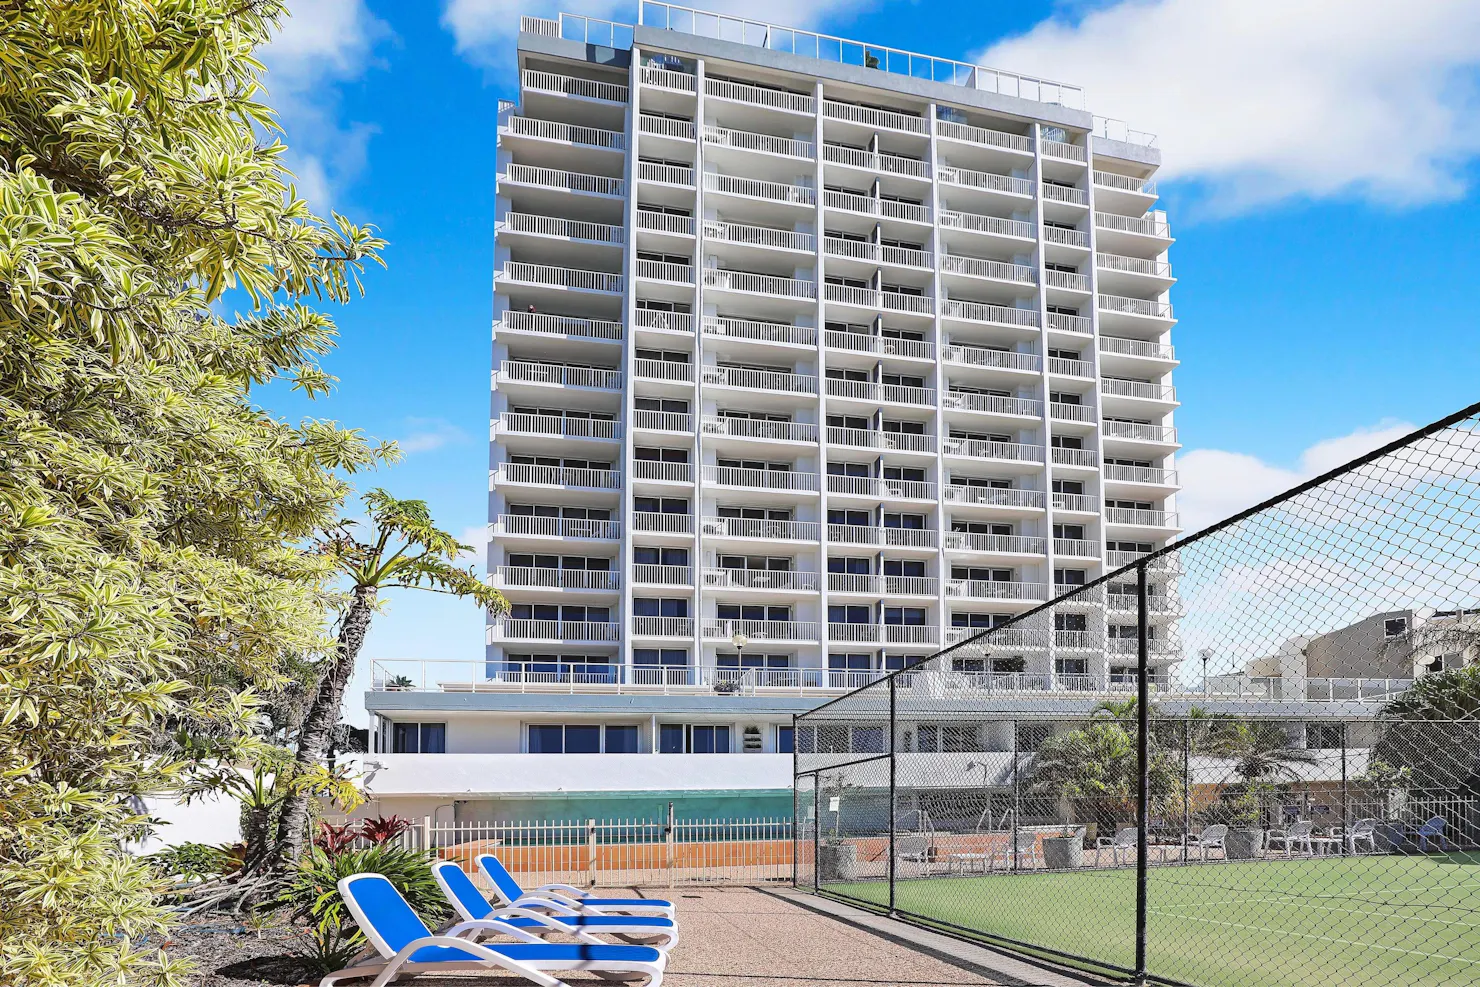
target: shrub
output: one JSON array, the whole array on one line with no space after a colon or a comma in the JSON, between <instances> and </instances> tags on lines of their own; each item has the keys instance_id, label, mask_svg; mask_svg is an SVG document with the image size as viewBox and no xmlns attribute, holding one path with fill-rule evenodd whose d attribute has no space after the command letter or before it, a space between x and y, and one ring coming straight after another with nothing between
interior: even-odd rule
<instances>
[{"instance_id":1,"label":"shrub","mask_svg":"<svg viewBox=\"0 0 1480 987\"><path fill-rule=\"evenodd\" d=\"M410 820L396 815L388 817L381 816L374 819L368 819L363 822L360 834L368 841L374 845L379 845L387 843L397 838L411 828L412 824Z\"/></svg>"},{"instance_id":2,"label":"shrub","mask_svg":"<svg viewBox=\"0 0 1480 987\"><path fill-rule=\"evenodd\" d=\"M162 850L148 856L148 860L156 869L161 876L169 877L179 875L189 879L201 879L229 872L231 868L231 857L227 850L202 843L186 842Z\"/></svg>"},{"instance_id":3,"label":"shrub","mask_svg":"<svg viewBox=\"0 0 1480 987\"><path fill-rule=\"evenodd\" d=\"M360 834L353 823L337 825L321 820L318 833L314 839L314 846L330 855L340 854L352 848L355 841Z\"/></svg>"},{"instance_id":4,"label":"shrub","mask_svg":"<svg viewBox=\"0 0 1480 987\"><path fill-rule=\"evenodd\" d=\"M435 858L431 853L386 844L329 854L316 846L296 867L291 880L278 901L291 909L294 917L306 923L302 958L324 974L346 966L367 944L338 893L337 881L357 873L377 873L390 880L429 927L435 928L449 918L449 908L429 867Z\"/></svg>"}]
</instances>

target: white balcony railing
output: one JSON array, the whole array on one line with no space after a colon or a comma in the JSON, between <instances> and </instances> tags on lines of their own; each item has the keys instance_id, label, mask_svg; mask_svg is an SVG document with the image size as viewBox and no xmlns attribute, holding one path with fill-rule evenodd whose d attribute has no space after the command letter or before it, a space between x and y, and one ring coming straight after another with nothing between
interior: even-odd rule
<instances>
[{"instance_id":1,"label":"white balcony railing","mask_svg":"<svg viewBox=\"0 0 1480 987\"><path fill-rule=\"evenodd\" d=\"M869 107L825 98L823 102L823 115L828 118L861 124L873 128L882 128L922 134L926 132L926 120L921 116Z\"/></svg>"},{"instance_id":2,"label":"white balcony railing","mask_svg":"<svg viewBox=\"0 0 1480 987\"><path fill-rule=\"evenodd\" d=\"M942 405L944 408L972 411L997 415L1042 417L1042 403L1038 400L950 390L943 393Z\"/></svg>"},{"instance_id":3,"label":"white balcony railing","mask_svg":"<svg viewBox=\"0 0 1480 987\"><path fill-rule=\"evenodd\" d=\"M932 342L834 330L824 330L824 343L829 348L872 354L930 360L934 359L935 347Z\"/></svg>"},{"instance_id":4,"label":"white balcony railing","mask_svg":"<svg viewBox=\"0 0 1480 987\"><path fill-rule=\"evenodd\" d=\"M989 303L949 299L942 302L942 316L970 321L1002 324L1025 327L1037 327L1039 323L1039 314L1036 309L1018 308Z\"/></svg>"},{"instance_id":5,"label":"white balcony railing","mask_svg":"<svg viewBox=\"0 0 1480 987\"><path fill-rule=\"evenodd\" d=\"M933 501L936 497L936 484L926 481L901 480L876 477L861 477L829 474L826 478L826 487L829 493L840 495L865 497L882 500L893 500L908 499Z\"/></svg>"},{"instance_id":6,"label":"white balcony railing","mask_svg":"<svg viewBox=\"0 0 1480 987\"><path fill-rule=\"evenodd\" d=\"M1156 184L1154 180L1136 178L1103 171L1095 170L1093 174L1093 181L1095 185L1134 193L1152 195L1156 195Z\"/></svg>"},{"instance_id":7,"label":"white balcony railing","mask_svg":"<svg viewBox=\"0 0 1480 987\"><path fill-rule=\"evenodd\" d=\"M1048 361L1048 373L1053 374L1081 378L1092 378L1094 374L1093 364L1087 361L1080 360L1050 357Z\"/></svg>"},{"instance_id":8,"label":"white balcony railing","mask_svg":"<svg viewBox=\"0 0 1480 987\"><path fill-rule=\"evenodd\" d=\"M1170 303L1157 300L1102 294L1098 295L1098 303L1101 311L1120 313L1168 320L1173 317Z\"/></svg>"},{"instance_id":9,"label":"white balcony railing","mask_svg":"<svg viewBox=\"0 0 1480 987\"><path fill-rule=\"evenodd\" d=\"M554 643L569 642L616 642L620 640L621 625L617 623L515 618L505 618L493 625L493 635L496 639L509 640L530 640Z\"/></svg>"},{"instance_id":10,"label":"white balcony railing","mask_svg":"<svg viewBox=\"0 0 1480 987\"><path fill-rule=\"evenodd\" d=\"M612 390L620 390L622 383L621 371L521 361L507 361L500 362L496 375L497 380L507 382L520 382Z\"/></svg>"},{"instance_id":11,"label":"white balcony railing","mask_svg":"<svg viewBox=\"0 0 1480 987\"><path fill-rule=\"evenodd\" d=\"M705 416L702 422L702 432L708 436L794 442L816 442L818 435L818 425L809 423L786 421L775 421L727 416Z\"/></svg>"},{"instance_id":12,"label":"white balcony railing","mask_svg":"<svg viewBox=\"0 0 1480 987\"><path fill-rule=\"evenodd\" d=\"M1097 252L1095 256L1097 268L1105 270L1145 275L1160 278L1171 278L1170 263L1159 259L1148 259L1102 252Z\"/></svg>"},{"instance_id":13,"label":"white balcony railing","mask_svg":"<svg viewBox=\"0 0 1480 987\"><path fill-rule=\"evenodd\" d=\"M944 361L983 367L1034 372L1039 372L1042 366L1041 357L1032 353L956 344L948 344L941 350Z\"/></svg>"},{"instance_id":14,"label":"white balcony railing","mask_svg":"<svg viewBox=\"0 0 1480 987\"><path fill-rule=\"evenodd\" d=\"M1150 381L1121 378L1101 377L1101 392L1106 395L1125 397L1165 402L1175 401L1175 388L1171 385L1165 385Z\"/></svg>"},{"instance_id":15,"label":"white balcony railing","mask_svg":"<svg viewBox=\"0 0 1480 987\"><path fill-rule=\"evenodd\" d=\"M493 574L494 585L523 588L564 589L600 591L615 591L620 588L620 573L613 571L594 571L582 569L573 569L503 565L494 567Z\"/></svg>"},{"instance_id":16,"label":"white balcony railing","mask_svg":"<svg viewBox=\"0 0 1480 987\"><path fill-rule=\"evenodd\" d=\"M1051 330L1081 335L1093 335L1093 322L1089 317L1050 312L1048 316L1048 325Z\"/></svg>"},{"instance_id":17,"label":"white balcony railing","mask_svg":"<svg viewBox=\"0 0 1480 987\"><path fill-rule=\"evenodd\" d=\"M916 529L838 524L829 523L827 527L827 537L830 542L857 545L868 545L886 547L934 548L938 545L938 532L930 529Z\"/></svg>"},{"instance_id":18,"label":"white balcony railing","mask_svg":"<svg viewBox=\"0 0 1480 987\"><path fill-rule=\"evenodd\" d=\"M1032 141L1029 137L943 120L936 120L937 135L944 138L1004 149L1029 154L1033 151Z\"/></svg>"},{"instance_id":19,"label":"white balcony railing","mask_svg":"<svg viewBox=\"0 0 1480 987\"><path fill-rule=\"evenodd\" d=\"M683 284L693 284L693 270L692 265L642 259L636 261L636 275L640 278Z\"/></svg>"},{"instance_id":20,"label":"white balcony railing","mask_svg":"<svg viewBox=\"0 0 1480 987\"><path fill-rule=\"evenodd\" d=\"M692 638L694 634L694 619L686 617L632 616L631 622L633 636L684 638Z\"/></svg>"},{"instance_id":21,"label":"white balcony railing","mask_svg":"<svg viewBox=\"0 0 1480 987\"><path fill-rule=\"evenodd\" d=\"M805 206L814 205L816 200L815 189L804 186L709 172L704 175L704 187L707 192L734 195Z\"/></svg>"},{"instance_id":22,"label":"white balcony railing","mask_svg":"<svg viewBox=\"0 0 1480 987\"><path fill-rule=\"evenodd\" d=\"M692 483L694 479L694 472L692 464L684 462L674 462L646 459L634 459L632 466L633 479L672 483ZM675 517L679 515L653 515L657 517ZM684 530L692 530L691 526Z\"/></svg>"},{"instance_id":23,"label":"white balcony railing","mask_svg":"<svg viewBox=\"0 0 1480 987\"><path fill-rule=\"evenodd\" d=\"M689 187L694 186L694 176L693 167L646 161L638 161L637 166L637 178L643 181Z\"/></svg>"},{"instance_id":24,"label":"white balcony railing","mask_svg":"<svg viewBox=\"0 0 1480 987\"><path fill-rule=\"evenodd\" d=\"M512 412L504 412L496 420L497 429L501 432L529 435L572 438L617 439L621 437L621 423L612 420Z\"/></svg>"},{"instance_id":25,"label":"white balcony railing","mask_svg":"<svg viewBox=\"0 0 1480 987\"><path fill-rule=\"evenodd\" d=\"M708 96L796 113L815 114L815 102L811 95L717 79L705 79L705 91Z\"/></svg>"},{"instance_id":26,"label":"white balcony railing","mask_svg":"<svg viewBox=\"0 0 1480 987\"><path fill-rule=\"evenodd\" d=\"M1146 558L1147 553L1115 550L1106 552L1106 563L1113 568L1118 568L1135 564ZM1151 560L1147 565L1151 570L1161 572L1177 572L1181 570L1180 562L1175 555L1163 555Z\"/></svg>"},{"instance_id":27,"label":"white balcony railing","mask_svg":"<svg viewBox=\"0 0 1480 987\"><path fill-rule=\"evenodd\" d=\"M1169 344L1123 337L1107 336L1102 334L1099 339L1100 352L1105 353L1165 361L1175 360L1174 348Z\"/></svg>"},{"instance_id":28,"label":"white balcony railing","mask_svg":"<svg viewBox=\"0 0 1480 987\"><path fill-rule=\"evenodd\" d=\"M1030 197L1032 191L1032 183L1026 179L1000 174L953 167L941 167L936 171L940 181L964 187Z\"/></svg>"},{"instance_id":29,"label":"white balcony railing","mask_svg":"<svg viewBox=\"0 0 1480 987\"><path fill-rule=\"evenodd\" d=\"M681 235L693 235L695 231L695 222L693 217L669 214L648 210L638 209L636 217L636 226L640 230Z\"/></svg>"},{"instance_id":30,"label":"white balcony railing","mask_svg":"<svg viewBox=\"0 0 1480 987\"><path fill-rule=\"evenodd\" d=\"M918 576L901 576L877 574L828 573L828 588L829 592L877 595L936 596L939 591L939 581L936 577Z\"/></svg>"},{"instance_id":31,"label":"white balcony railing","mask_svg":"<svg viewBox=\"0 0 1480 987\"><path fill-rule=\"evenodd\" d=\"M636 532L655 534L694 534L694 516L689 514L646 512L635 512L632 516L632 529Z\"/></svg>"},{"instance_id":32,"label":"white balcony railing","mask_svg":"<svg viewBox=\"0 0 1480 987\"><path fill-rule=\"evenodd\" d=\"M643 328L666 331L683 332L694 332L694 317L691 313L672 312L639 308L636 312L636 325Z\"/></svg>"},{"instance_id":33,"label":"white balcony railing","mask_svg":"<svg viewBox=\"0 0 1480 987\"><path fill-rule=\"evenodd\" d=\"M930 209L929 205L876 198L871 196L831 190L824 190L824 205L828 208L869 215L880 216L920 223L930 223Z\"/></svg>"},{"instance_id":34,"label":"white balcony railing","mask_svg":"<svg viewBox=\"0 0 1480 987\"><path fill-rule=\"evenodd\" d=\"M691 121L657 116L644 113L639 115L639 128L642 133L688 141L695 139L695 124Z\"/></svg>"},{"instance_id":35,"label":"white balcony railing","mask_svg":"<svg viewBox=\"0 0 1480 987\"><path fill-rule=\"evenodd\" d=\"M1101 503L1097 496L1059 492L1053 492L1052 501L1055 510L1084 513L1097 513Z\"/></svg>"},{"instance_id":36,"label":"white balcony railing","mask_svg":"<svg viewBox=\"0 0 1480 987\"><path fill-rule=\"evenodd\" d=\"M956 255L944 255L941 259L941 270L946 273L952 273L1007 281L1025 284L1034 284L1037 280L1036 270L1029 266L987 259Z\"/></svg>"},{"instance_id":37,"label":"white balcony railing","mask_svg":"<svg viewBox=\"0 0 1480 987\"><path fill-rule=\"evenodd\" d=\"M1095 467L1099 466L1098 455L1094 450L1062 447L1052 447L1051 452L1051 460L1053 464L1081 467Z\"/></svg>"},{"instance_id":38,"label":"white balcony railing","mask_svg":"<svg viewBox=\"0 0 1480 987\"><path fill-rule=\"evenodd\" d=\"M827 442L832 445L860 448L924 452L934 452L936 447L935 435L894 432L878 430L837 427L827 427L826 432Z\"/></svg>"},{"instance_id":39,"label":"white balcony railing","mask_svg":"<svg viewBox=\"0 0 1480 987\"><path fill-rule=\"evenodd\" d=\"M573 489L618 490L621 485L621 474L611 470L550 466L516 463L500 463L495 473L495 482L501 484L520 484L563 487Z\"/></svg>"},{"instance_id":40,"label":"white balcony railing","mask_svg":"<svg viewBox=\"0 0 1480 987\"><path fill-rule=\"evenodd\" d=\"M578 318L541 313L506 311L501 317L500 326L509 331L536 333L553 336L611 341L620 341L623 335L621 322Z\"/></svg>"},{"instance_id":41,"label":"white balcony railing","mask_svg":"<svg viewBox=\"0 0 1480 987\"><path fill-rule=\"evenodd\" d=\"M1044 156L1067 160L1082 162L1086 160L1086 149L1082 146L1061 141L1049 140L1042 140L1041 150Z\"/></svg>"},{"instance_id":42,"label":"white balcony railing","mask_svg":"<svg viewBox=\"0 0 1480 987\"><path fill-rule=\"evenodd\" d=\"M694 429L694 415L687 413L671 412L641 409L635 409L633 413L632 423L634 428L679 433L692 433Z\"/></svg>"},{"instance_id":43,"label":"white balcony railing","mask_svg":"<svg viewBox=\"0 0 1480 987\"><path fill-rule=\"evenodd\" d=\"M1152 217L1135 217L1097 211L1094 218L1097 227L1104 229L1143 235L1164 239L1170 237L1169 225L1165 221Z\"/></svg>"},{"instance_id":44,"label":"white balcony railing","mask_svg":"<svg viewBox=\"0 0 1480 987\"><path fill-rule=\"evenodd\" d=\"M866 241L851 240L835 237L826 237L824 241L824 252L829 255L877 263L883 263L920 269L929 269L933 267L933 255L928 251L884 245Z\"/></svg>"},{"instance_id":45,"label":"white balcony railing","mask_svg":"<svg viewBox=\"0 0 1480 987\"><path fill-rule=\"evenodd\" d=\"M1151 527L1176 527L1178 523L1177 513L1158 510L1137 509L1114 507L1106 507L1105 512L1106 523Z\"/></svg>"},{"instance_id":46,"label":"white balcony railing","mask_svg":"<svg viewBox=\"0 0 1480 987\"><path fill-rule=\"evenodd\" d=\"M704 483L720 486L799 492L811 492L818 490L818 475L812 472L772 470L718 466L703 466Z\"/></svg>"},{"instance_id":47,"label":"white balcony railing","mask_svg":"<svg viewBox=\"0 0 1480 987\"><path fill-rule=\"evenodd\" d=\"M1130 466L1119 464L1105 464L1104 469L1105 478L1110 481L1159 485L1175 485L1177 481L1177 471L1153 467Z\"/></svg>"},{"instance_id":48,"label":"white balcony railing","mask_svg":"<svg viewBox=\"0 0 1480 987\"><path fill-rule=\"evenodd\" d=\"M1017 488L986 487L974 485L958 485L954 484L943 487L943 499L948 502L994 507L1018 508L1040 510L1045 507L1046 499L1043 491Z\"/></svg>"},{"instance_id":49,"label":"white balcony railing","mask_svg":"<svg viewBox=\"0 0 1480 987\"><path fill-rule=\"evenodd\" d=\"M796 621L736 620L707 617L702 620L702 634L705 639L712 640L730 641L736 634L741 634L755 642L788 640L815 641L819 639L821 627L817 622Z\"/></svg>"},{"instance_id":50,"label":"white balcony railing","mask_svg":"<svg viewBox=\"0 0 1480 987\"><path fill-rule=\"evenodd\" d=\"M946 596L982 599L1022 600L1044 600L1049 598L1049 587L1044 583L1009 581L952 579L945 583Z\"/></svg>"},{"instance_id":51,"label":"white balcony railing","mask_svg":"<svg viewBox=\"0 0 1480 987\"><path fill-rule=\"evenodd\" d=\"M919 178L929 178L929 167L923 160L885 153L879 153L838 145L824 145L824 161L857 168L873 173L890 174Z\"/></svg>"},{"instance_id":52,"label":"white balcony railing","mask_svg":"<svg viewBox=\"0 0 1480 987\"><path fill-rule=\"evenodd\" d=\"M860 381L829 377L825 379L826 393L830 396L872 402L890 402L932 407L935 402L935 390L930 388L883 384L870 381Z\"/></svg>"},{"instance_id":53,"label":"white balcony railing","mask_svg":"<svg viewBox=\"0 0 1480 987\"><path fill-rule=\"evenodd\" d=\"M694 579L694 568L689 566L645 564L639 564L632 567L632 582L639 584L674 586L692 586Z\"/></svg>"},{"instance_id":54,"label":"white balcony railing","mask_svg":"<svg viewBox=\"0 0 1480 987\"><path fill-rule=\"evenodd\" d=\"M887 311L915 314L931 315L934 311L934 298L928 295L891 291L886 289L880 292L880 297L883 309Z\"/></svg>"},{"instance_id":55,"label":"white balcony railing","mask_svg":"<svg viewBox=\"0 0 1480 987\"><path fill-rule=\"evenodd\" d=\"M499 225L505 231L582 240L619 245L625 243L625 230L620 226L586 222L526 213L511 212L506 214Z\"/></svg>"},{"instance_id":56,"label":"white balcony railing","mask_svg":"<svg viewBox=\"0 0 1480 987\"><path fill-rule=\"evenodd\" d=\"M504 128L509 134L619 151L627 149L626 135L621 132L519 116L509 118Z\"/></svg>"},{"instance_id":57,"label":"white balcony railing","mask_svg":"<svg viewBox=\"0 0 1480 987\"><path fill-rule=\"evenodd\" d=\"M708 239L772 249L785 249L811 252L815 251L815 239L812 234L783 229L712 220L705 220L704 235Z\"/></svg>"},{"instance_id":58,"label":"white balcony railing","mask_svg":"<svg viewBox=\"0 0 1480 987\"><path fill-rule=\"evenodd\" d=\"M1042 446L1021 443L952 437L948 437L942 442L944 454L968 457L1042 463L1045 459Z\"/></svg>"},{"instance_id":59,"label":"white balcony railing","mask_svg":"<svg viewBox=\"0 0 1480 987\"><path fill-rule=\"evenodd\" d=\"M803 346L816 346L816 329L812 327L726 317L704 319L703 330L706 335L710 335Z\"/></svg>"},{"instance_id":60,"label":"white balcony railing","mask_svg":"<svg viewBox=\"0 0 1480 987\"><path fill-rule=\"evenodd\" d=\"M816 297L816 285L814 281L739 271L705 268L703 276L705 287L747 292L777 297L800 299L812 299Z\"/></svg>"},{"instance_id":61,"label":"white balcony railing","mask_svg":"<svg viewBox=\"0 0 1480 987\"><path fill-rule=\"evenodd\" d=\"M696 78L694 74L651 66L645 66L640 69L640 77L642 84L681 92L696 93Z\"/></svg>"},{"instance_id":62,"label":"white balcony railing","mask_svg":"<svg viewBox=\"0 0 1480 987\"><path fill-rule=\"evenodd\" d=\"M1039 537L983 533L949 531L943 533L944 548L949 551L972 551L1002 554L1026 554L1043 555L1046 550L1046 539Z\"/></svg>"},{"instance_id":63,"label":"white balcony railing","mask_svg":"<svg viewBox=\"0 0 1480 987\"><path fill-rule=\"evenodd\" d=\"M708 588L723 589L750 589L797 592L816 592L819 587L819 573L805 571L725 568L711 567L702 570L703 585Z\"/></svg>"},{"instance_id":64,"label":"white balcony railing","mask_svg":"<svg viewBox=\"0 0 1480 987\"><path fill-rule=\"evenodd\" d=\"M705 384L794 393L817 394L817 378L813 375L735 367L711 366L703 369L703 379Z\"/></svg>"},{"instance_id":65,"label":"white balcony railing","mask_svg":"<svg viewBox=\"0 0 1480 987\"><path fill-rule=\"evenodd\" d=\"M811 142L770 135L706 125L704 129L704 140L708 144L764 153L811 159L815 156L815 147Z\"/></svg>"},{"instance_id":66,"label":"white balcony railing","mask_svg":"<svg viewBox=\"0 0 1480 987\"><path fill-rule=\"evenodd\" d=\"M1027 239L1033 239L1035 235L1034 226L1028 222L959 211L948 211L942 210L939 220L941 228L955 229Z\"/></svg>"},{"instance_id":67,"label":"white balcony railing","mask_svg":"<svg viewBox=\"0 0 1480 987\"><path fill-rule=\"evenodd\" d=\"M569 518L516 514L499 514L495 522L495 533L499 535L514 535L591 540L614 540L620 537L620 522L611 520Z\"/></svg>"},{"instance_id":68,"label":"white balcony railing","mask_svg":"<svg viewBox=\"0 0 1480 987\"><path fill-rule=\"evenodd\" d=\"M612 102L627 103L629 98L628 86L581 78L545 71L525 69L522 76L522 86L526 90Z\"/></svg>"},{"instance_id":69,"label":"white balcony railing","mask_svg":"<svg viewBox=\"0 0 1480 987\"><path fill-rule=\"evenodd\" d=\"M1085 539L1053 538L1053 551L1056 556L1091 558L1097 558L1100 554L1100 543Z\"/></svg>"},{"instance_id":70,"label":"white balcony railing","mask_svg":"<svg viewBox=\"0 0 1480 987\"><path fill-rule=\"evenodd\" d=\"M1105 437L1111 438L1160 443L1176 443L1178 437L1174 427L1156 425L1147 423L1106 420L1103 424Z\"/></svg>"},{"instance_id":71,"label":"white balcony railing","mask_svg":"<svg viewBox=\"0 0 1480 987\"><path fill-rule=\"evenodd\" d=\"M623 289L623 277L617 274L511 261L507 261L501 273L503 279L549 287L558 287L571 289L620 293Z\"/></svg>"},{"instance_id":72,"label":"white balcony railing","mask_svg":"<svg viewBox=\"0 0 1480 987\"><path fill-rule=\"evenodd\" d=\"M820 534L820 524L816 522L806 522L749 518L705 517L702 526L703 534L707 536L743 538L762 541L777 540L789 540L818 541Z\"/></svg>"},{"instance_id":73,"label":"white balcony railing","mask_svg":"<svg viewBox=\"0 0 1480 987\"><path fill-rule=\"evenodd\" d=\"M1088 205L1088 193L1082 189L1045 182L1040 185L1042 199L1076 205Z\"/></svg>"},{"instance_id":74,"label":"white balcony railing","mask_svg":"<svg viewBox=\"0 0 1480 987\"><path fill-rule=\"evenodd\" d=\"M1086 249L1090 246L1090 238L1087 231L1050 226L1045 226L1044 231L1044 238L1045 242L1072 247Z\"/></svg>"},{"instance_id":75,"label":"white balcony railing","mask_svg":"<svg viewBox=\"0 0 1480 987\"><path fill-rule=\"evenodd\" d=\"M1085 423L1093 423L1097 416L1096 410L1093 406L1063 402L1050 402L1050 417L1057 420Z\"/></svg>"},{"instance_id":76,"label":"white balcony railing","mask_svg":"<svg viewBox=\"0 0 1480 987\"><path fill-rule=\"evenodd\" d=\"M1046 286L1081 292L1089 292L1091 285L1089 276L1076 273L1050 270L1045 272L1045 282Z\"/></svg>"},{"instance_id":77,"label":"white balcony railing","mask_svg":"<svg viewBox=\"0 0 1480 987\"><path fill-rule=\"evenodd\" d=\"M621 197L625 195L626 183L622 179L523 164L508 164L505 173L506 181L572 192Z\"/></svg>"},{"instance_id":78,"label":"white balcony railing","mask_svg":"<svg viewBox=\"0 0 1480 987\"><path fill-rule=\"evenodd\" d=\"M694 379L694 371L693 364L673 361L657 360L646 358L635 358L633 372L635 377L654 380L663 380L692 383Z\"/></svg>"}]
</instances>

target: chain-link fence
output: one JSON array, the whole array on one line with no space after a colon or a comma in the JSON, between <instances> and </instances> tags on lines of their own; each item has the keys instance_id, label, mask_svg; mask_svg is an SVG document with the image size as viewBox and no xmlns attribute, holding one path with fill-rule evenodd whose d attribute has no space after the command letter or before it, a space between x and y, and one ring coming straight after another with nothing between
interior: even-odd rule
<instances>
[{"instance_id":1,"label":"chain-link fence","mask_svg":"<svg viewBox=\"0 0 1480 987\"><path fill-rule=\"evenodd\" d=\"M1204 987L1269 987L1300 984L1409 985L1480 983L1480 404L1212 528L1081 586L1061 585L1063 596L796 719L796 884L949 931L1117 974Z\"/></svg>"}]
</instances>

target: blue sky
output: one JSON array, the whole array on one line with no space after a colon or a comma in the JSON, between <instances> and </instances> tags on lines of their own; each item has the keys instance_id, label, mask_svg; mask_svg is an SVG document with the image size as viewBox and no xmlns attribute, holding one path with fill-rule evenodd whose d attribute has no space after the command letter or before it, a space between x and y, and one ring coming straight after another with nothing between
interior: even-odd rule
<instances>
[{"instance_id":1,"label":"blue sky","mask_svg":"<svg viewBox=\"0 0 1480 987\"><path fill-rule=\"evenodd\" d=\"M1184 518L1195 524L1213 520L1480 397L1480 330L1474 286L1480 283L1480 207L1475 160L1480 153L1480 5L1470 0L1147 0L1015 3L729 0L712 6L931 54L968 59L1084 86L1090 110L1158 134L1164 157L1163 202L1178 240L1172 251L1181 432ZM336 312L342 339L327 367L342 379L336 394L311 406L277 390L262 397L278 414L327 416L406 445L406 459L370 482L429 501L443 526L481 541L486 504L496 100L515 96L512 36L519 14L580 10L631 22L634 2L295 0L294 17L268 52L270 102L281 109L301 186L313 203L377 225L388 240L387 270L368 273L366 298ZM474 607L426 594L401 594L377 620L364 653L370 657L478 658L482 653L482 619Z\"/></svg>"}]
</instances>

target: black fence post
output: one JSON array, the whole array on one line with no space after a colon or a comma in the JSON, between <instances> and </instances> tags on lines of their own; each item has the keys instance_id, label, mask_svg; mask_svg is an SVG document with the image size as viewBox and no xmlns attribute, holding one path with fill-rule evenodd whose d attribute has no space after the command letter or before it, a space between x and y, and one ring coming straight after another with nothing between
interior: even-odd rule
<instances>
[{"instance_id":1,"label":"black fence post","mask_svg":"<svg viewBox=\"0 0 1480 987\"><path fill-rule=\"evenodd\" d=\"M820 833L821 823L823 775L820 770L813 775L814 782L813 787L813 827L812 825L814 891L820 891Z\"/></svg>"},{"instance_id":2,"label":"black fence post","mask_svg":"<svg viewBox=\"0 0 1480 987\"><path fill-rule=\"evenodd\" d=\"M888 880L888 910L890 915L895 914L896 896L896 842L897 820L897 769L896 676L889 676L889 685L889 783Z\"/></svg>"},{"instance_id":3,"label":"black fence post","mask_svg":"<svg viewBox=\"0 0 1480 987\"><path fill-rule=\"evenodd\" d=\"M1190 767L1191 739L1191 721L1189 716L1183 723L1183 783L1184 793L1181 860L1185 864L1189 859L1190 827L1190 818L1192 787L1192 781Z\"/></svg>"},{"instance_id":4,"label":"black fence post","mask_svg":"<svg viewBox=\"0 0 1480 987\"><path fill-rule=\"evenodd\" d=\"M1018 870L1020 814L1019 749L1019 725L1017 721L1012 721L1012 759L1011 763L1012 779L1012 796L1010 841L1011 861L1010 870Z\"/></svg>"},{"instance_id":5,"label":"black fence post","mask_svg":"<svg viewBox=\"0 0 1480 987\"><path fill-rule=\"evenodd\" d=\"M797 751L798 729L798 715L793 714L792 734L793 782L793 809L792 832L793 853L792 870L792 883L794 888L798 888L798 878L800 843L800 831L801 825L798 783L799 778L798 771L799 763Z\"/></svg>"},{"instance_id":6,"label":"black fence post","mask_svg":"<svg viewBox=\"0 0 1480 987\"><path fill-rule=\"evenodd\" d=\"M1340 852L1342 856L1346 855L1350 846L1348 835L1351 824L1349 809L1348 774L1348 725L1344 720L1340 725L1341 781L1340 797L1341 811Z\"/></svg>"},{"instance_id":7,"label":"black fence post","mask_svg":"<svg viewBox=\"0 0 1480 987\"><path fill-rule=\"evenodd\" d=\"M1135 978L1139 984L1147 980L1147 884L1149 857L1149 706L1150 698L1148 656L1148 584L1146 563L1142 563L1137 570L1137 614L1138 632L1137 703L1138 728L1137 749L1138 781L1137 804L1136 911Z\"/></svg>"}]
</instances>

